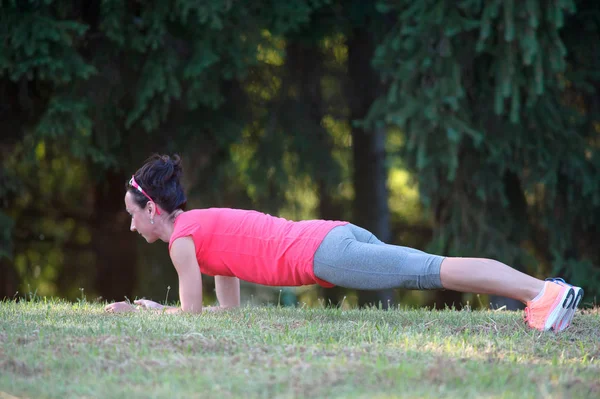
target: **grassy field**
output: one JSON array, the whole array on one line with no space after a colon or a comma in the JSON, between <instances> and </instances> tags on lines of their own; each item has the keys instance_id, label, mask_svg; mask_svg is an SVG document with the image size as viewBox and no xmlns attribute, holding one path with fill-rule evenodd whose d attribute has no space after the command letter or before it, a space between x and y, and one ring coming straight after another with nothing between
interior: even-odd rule
<instances>
[{"instance_id":1,"label":"grassy field","mask_svg":"<svg viewBox=\"0 0 600 399\"><path fill-rule=\"evenodd\" d=\"M0 397L59 398L78 397L101 398L138 398L319 397L354 397L375 398L398 397L457 397L464 398L507 397L600 398L600 310L589 310L577 315L573 325L563 334L542 333L526 329L520 313L501 311L467 311L302 309L267 307L248 307L228 312L197 316L156 314L149 312L134 314L104 314L100 304L42 301L33 302L0 302Z\"/></svg>"}]
</instances>

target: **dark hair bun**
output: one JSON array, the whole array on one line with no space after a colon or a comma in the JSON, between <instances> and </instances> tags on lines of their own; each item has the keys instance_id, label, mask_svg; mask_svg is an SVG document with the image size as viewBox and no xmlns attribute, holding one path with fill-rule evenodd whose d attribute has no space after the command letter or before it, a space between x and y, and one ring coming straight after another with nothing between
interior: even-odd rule
<instances>
[{"instance_id":1,"label":"dark hair bun","mask_svg":"<svg viewBox=\"0 0 600 399\"><path fill-rule=\"evenodd\" d=\"M183 169L180 156L176 154L172 156L155 154L146 160L144 164L135 174L136 181L150 196L157 204L170 213L177 209L185 209L187 200L180 182L183 173ZM130 190L136 198L139 205L144 206L147 201L142 194L134 190Z\"/></svg>"},{"instance_id":2,"label":"dark hair bun","mask_svg":"<svg viewBox=\"0 0 600 399\"><path fill-rule=\"evenodd\" d=\"M163 184L167 184L169 182L174 179L179 182L183 172L183 168L181 163L181 159L179 155L174 154L172 158L168 155L158 155L159 159L165 164L163 179Z\"/></svg>"},{"instance_id":3,"label":"dark hair bun","mask_svg":"<svg viewBox=\"0 0 600 399\"><path fill-rule=\"evenodd\" d=\"M154 188L162 188L174 183L179 183L183 171L181 163L181 159L176 153L172 158L168 155L153 154L152 156L147 159L144 165L139 172L145 172L142 180Z\"/></svg>"}]
</instances>

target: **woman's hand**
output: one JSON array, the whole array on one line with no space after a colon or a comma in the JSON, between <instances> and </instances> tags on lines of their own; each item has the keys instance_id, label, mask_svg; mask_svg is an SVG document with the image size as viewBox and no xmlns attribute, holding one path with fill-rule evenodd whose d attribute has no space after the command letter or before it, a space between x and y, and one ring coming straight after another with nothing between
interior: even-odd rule
<instances>
[{"instance_id":1,"label":"woman's hand","mask_svg":"<svg viewBox=\"0 0 600 399\"><path fill-rule=\"evenodd\" d=\"M154 301L143 299L139 299L141 300L135 300L134 303L135 304L142 308L147 309L162 309L166 307Z\"/></svg>"},{"instance_id":2,"label":"woman's hand","mask_svg":"<svg viewBox=\"0 0 600 399\"><path fill-rule=\"evenodd\" d=\"M127 302L123 301L121 302L117 302L110 304L105 307L105 311L113 313L133 312L137 311L136 307Z\"/></svg>"}]
</instances>

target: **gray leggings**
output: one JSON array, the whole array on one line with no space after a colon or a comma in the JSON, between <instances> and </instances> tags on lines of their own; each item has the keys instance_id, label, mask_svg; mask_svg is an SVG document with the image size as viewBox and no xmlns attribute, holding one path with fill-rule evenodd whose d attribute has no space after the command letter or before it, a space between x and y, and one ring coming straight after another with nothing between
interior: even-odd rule
<instances>
[{"instance_id":1,"label":"gray leggings","mask_svg":"<svg viewBox=\"0 0 600 399\"><path fill-rule=\"evenodd\" d=\"M374 290L393 288L418 289L441 289L440 270L441 263L444 257L430 254L411 248L386 244L381 241L370 232L352 224L334 227L321 243L314 256L314 273L318 278L338 286L355 289Z\"/></svg>"}]
</instances>

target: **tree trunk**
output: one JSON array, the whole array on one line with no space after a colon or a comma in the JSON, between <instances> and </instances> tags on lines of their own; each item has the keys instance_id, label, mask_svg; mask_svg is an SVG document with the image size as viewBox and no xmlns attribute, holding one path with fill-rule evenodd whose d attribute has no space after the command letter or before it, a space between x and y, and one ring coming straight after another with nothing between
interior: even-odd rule
<instances>
[{"instance_id":1,"label":"tree trunk","mask_svg":"<svg viewBox=\"0 0 600 399\"><path fill-rule=\"evenodd\" d=\"M454 306L459 309L462 305L462 294L463 293L451 290L438 290L433 292L433 293L424 304L427 307L438 309L443 309L447 306L451 307ZM439 229L448 224L450 220L450 214L452 205L450 201L443 197L436 198L433 212L434 226L434 230ZM440 254L447 254L450 240L445 243L445 247L441 249Z\"/></svg>"},{"instance_id":2,"label":"tree trunk","mask_svg":"<svg viewBox=\"0 0 600 399\"><path fill-rule=\"evenodd\" d=\"M136 281L137 254L135 242L136 236L129 229L130 220L128 214L124 211L125 177L122 173L108 172L105 179L96 187L95 196L95 210L91 226L93 239L92 243L96 258L95 272L96 270L95 287L96 293L106 300L124 300L125 296L133 300L132 296Z\"/></svg>"},{"instance_id":3,"label":"tree trunk","mask_svg":"<svg viewBox=\"0 0 600 399\"><path fill-rule=\"evenodd\" d=\"M385 128L376 128L369 130L356 126L355 122L364 119L374 101L382 92L379 80L370 63L373 56L374 47L372 37L367 32L355 30L348 41L348 94L352 131L353 153L353 180L355 195L353 206L353 223L370 231L383 241L388 243L391 237L388 201L386 157L385 147L386 133ZM360 306L371 304L386 308L392 303L394 296L393 290L383 290L379 291L358 291Z\"/></svg>"},{"instance_id":4,"label":"tree trunk","mask_svg":"<svg viewBox=\"0 0 600 399\"><path fill-rule=\"evenodd\" d=\"M529 228L527 206L528 207L520 179L515 173L506 170L503 180L506 196L510 204L509 206L513 219L521 222L518 227L513 229L510 234L509 240L517 245L529 236ZM519 310L524 308L523 302L510 298L494 295L489 295L489 301L493 308L499 308L505 306L507 310ZM522 265L513 262L510 266L518 270L523 270Z\"/></svg>"},{"instance_id":5,"label":"tree trunk","mask_svg":"<svg viewBox=\"0 0 600 399\"><path fill-rule=\"evenodd\" d=\"M318 187L319 203L318 218L330 220L343 220L341 208L335 203L330 191L332 181L324 173L330 167L331 155L333 144L328 132L321 124L327 111L324 103L321 82L323 74L323 55L317 44L307 45L289 41L286 50L286 64L290 69L288 75L289 82L296 90L300 106L296 107L296 112L302 112L298 116L308 128L306 130L310 140L313 156L317 155L315 177ZM325 288L319 287L319 297L323 298L326 305L336 306L343 298L347 290L339 287Z\"/></svg>"},{"instance_id":6,"label":"tree trunk","mask_svg":"<svg viewBox=\"0 0 600 399\"><path fill-rule=\"evenodd\" d=\"M13 267L7 258L0 258L0 301L6 299L10 299L14 297L18 290L17 278Z\"/></svg>"},{"instance_id":7,"label":"tree trunk","mask_svg":"<svg viewBox=\"0 0 600 399\"><path fill-rule=\"evenodd\" d=\"M354 127L353 134L354 172L353 176L355 192L353 219L356 224L372 232L382 241L389 243L391 236L388 202L387 179L387 172L385 164L385 130L380 128L369 132ZM394 290L369 291L359 290L359 306L370 305L381 306L386 309L391 305L394 299Z\"/></svg>"},{"instance_id":8,"label":"tree trunk","mask_svg":"<svg viewBox=\"0 0 600 399\"><path fill-rule=\"evenodd\" d=\"M343 217L341 207L337 204L335 202L330 194L327 186L323 180L320 180L318 184L319 190L319 216L321 219L336 220L343 220ZM336 306L343 301L344 296L346 296L348 290L344 288L335 286L337 287L328 288L320 287L320 298L322 296L326 305Z\"/></svg>"}]
</instances>

